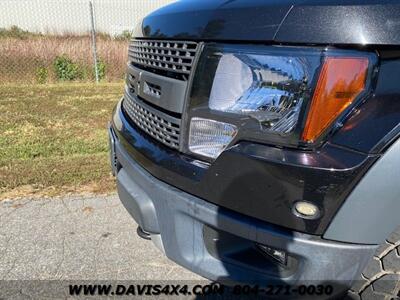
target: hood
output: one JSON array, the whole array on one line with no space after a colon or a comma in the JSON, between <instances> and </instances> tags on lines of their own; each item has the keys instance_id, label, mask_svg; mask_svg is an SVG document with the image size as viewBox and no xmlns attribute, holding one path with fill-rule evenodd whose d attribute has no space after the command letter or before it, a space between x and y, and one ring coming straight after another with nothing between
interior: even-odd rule
<instances>
[{"instance_id":1,"label":"hood","mask_svg":"<svg viewBox=\"0 0 400 300\"><path fill-rule=\"evenodd\" d=\"M291 4L284 1L246 0L186 0L176 2L158 10L144 18L139 34L143 37L178 39L207 40L255 40L272 41L275 34L286 14L291 9Z\"/></svg>"},{"instance_id":2,"label":"hood","mask_svg":"<svg viewBox=\"0 0 400 300\"><path fill-rule=\"evenodd\" d=\"M342 1L338 0L336 5L334 1L315 1L305 1L300 4L294 5L287 17L282 24L275 38L275 42L317 44L349 44L372 45L400 45L400 5L399 1L370 1L366 0L360 1Z\"/></svg>"},{"instance_id":3,"label":"hood","mask_svg":"<svg viewBox=\"0 0 400 300\"><path fill-rule=\"evenodd\" d=\"M400 45L400 5L398 1L340 0L333 1L315 0L292 1L280 0L183 0L171 4L156 11L146 17L136 31L135 36L144 38L231 41L268 42L306 44L344 44L383 45L387 44Z\"/></svg>"}]
</instances>

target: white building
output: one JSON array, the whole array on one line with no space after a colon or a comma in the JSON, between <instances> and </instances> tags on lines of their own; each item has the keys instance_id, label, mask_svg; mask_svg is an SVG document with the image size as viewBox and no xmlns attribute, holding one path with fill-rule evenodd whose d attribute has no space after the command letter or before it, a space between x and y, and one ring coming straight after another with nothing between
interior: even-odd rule
<instances>
[{"instance_id":1,"label":"white building","mask_svg":"<svg viewBox=\"0 0 400 300\"><path fill-rule=\"evenodd\" d=\"M68 32L73 33L84 33L89 31L91 22L89 4L89 0L0 0L0 28L8 28L15 25L25 30L36 32L64 33ZM101 32L105 32L113 35L119 34L125 30L132 30L142 17L154 10L170 3L174 2L174 0L92 0L94 7L96 23L96 29Z\"/></svg>"}]
</instances>

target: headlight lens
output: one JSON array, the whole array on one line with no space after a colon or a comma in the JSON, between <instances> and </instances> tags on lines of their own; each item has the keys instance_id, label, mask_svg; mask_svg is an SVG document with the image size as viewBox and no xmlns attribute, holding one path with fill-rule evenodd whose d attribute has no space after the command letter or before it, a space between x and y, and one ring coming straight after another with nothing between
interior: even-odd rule
<instances>
[{"instance_id":1,"label":"headlight lens","mask_svg":"<svg viewBox=\"0 0 400 300\"><path fill-rule=\"evenodd\" d=\"M213 110L234 113L248 116L257 120L264 129L286 134L291 132L297 123L307 87L307 83L310 79L310 63L305 57L279 56L251 53L239 53L224 53L220 58L210 96L209 107Z\"/></svg>"},{"instance_id":2,"label":"headlight lens","mask_svg":"<svg viewBox=\"0 0 400 300\"><path fill-rule=\"evenodd\" d=\"M351 105L359 94L365 90L369 62L367 57L335 57L325 59L314 94L310 107L307 120L302 137L303 141L311 142L315 141L321 134L345 109Z\"/></svg>"},{"instance_id":3,"label":"headlight lens","mask_svg":"<svg viewBox=\"0 0 400 300\"><path fill-rule=\"evenodd\" d=\"M192 153L198 154L201 147L201 157L215 159L229 144L233 144L238 140L248 140L281 146L296 147L309 147L324 139L321 139L347 111L352 108L355 101L369 89L373 67L376 62L376 55L371 53L347 50L337 50L307 47L291 47L248 45L206 44L196 69L190 98L188 120L194 124L190 126L188 141L188 150ZM196 119L211 120L227 124L235 128L235 136L217 150L208 152L205 140L208 144L223 140L227 142L226 135L206 134ZM218 123L210 122L210 126ZM218 128L215 132L220 132Z\"/></svg>"},{"instance_id":4,"label":"headlight lens","mask_svg":"<svg viewBox=\"0 0 400 300\"><path fill-rule=\"evenodd\" d=\"M192 118L190 125L189 144L189 148L191 152L207 157L214 158L218 157L223 150L227 147L234 138L237 132L236 126L222 122L200 118Z\"/></svg>"}]
</instances>

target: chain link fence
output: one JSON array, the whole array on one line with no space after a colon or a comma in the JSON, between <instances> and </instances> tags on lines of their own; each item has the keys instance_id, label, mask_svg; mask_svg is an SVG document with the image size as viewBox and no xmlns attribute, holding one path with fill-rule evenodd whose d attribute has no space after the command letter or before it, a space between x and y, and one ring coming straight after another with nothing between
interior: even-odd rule
<instances>
[{"instance_id":1,"label":"chain link fence","mask_svg":"<svg viewBox=\"0 0 400 300\"><path fill-rule=\"evenodd\" d=\"M173 2L173 0L20 0L1 0L0 5L0 84L19 83L29 84L36 83L43 84L70 81L118 81L123 80L127 58L127 48L133 29L146 14L160 7Z\"/></svg>"}]
</instances>

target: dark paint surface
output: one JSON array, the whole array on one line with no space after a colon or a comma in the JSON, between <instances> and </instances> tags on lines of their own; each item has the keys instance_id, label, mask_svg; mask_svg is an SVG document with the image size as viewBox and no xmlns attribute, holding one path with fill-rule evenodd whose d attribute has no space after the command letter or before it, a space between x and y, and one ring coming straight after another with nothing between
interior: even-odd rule
<instances>
[{"instance_id":1,"label":"dark paint surface","mask_svg":"<svg viewBox=\"0 0 400 300\"><path fill-rule=\"evenodd\" d=\"M190 158L171 150L160 144L151 140L126 119L122 111L116 110L114 114L114 129L123 146L134 159L155 177L176 187L215 204L270 223L303 232L314 234L322 234L347 195L371 164L375 161L376 157L350 151L327 143L319 152L302 152L294 150L280 149L259 144L242 142L226 151L208 168L200 167ZM318 205L323 213L319 220L305 220L294 216L291 211L294 202L302 199L312 201Z\"/></svg>"},{"instance_id":2,"label":"dark paint surface","mask_svg":"<svg viewBox=\"0 0 400 300\"><path fill-rule=\"evenodd\" d=\"M400 3L396 1L296 1L230 0L187 0L176 2L156 11L145 18L140 28L136 30L136 37L175 39L208 40L220 40L293 43L314 44L356 44L365 45L372 44L389 45L400 45Z\"/></svg>"},{"instance_id":3,"label":"dark paint surface","mask_svg":"<svg viewBox=\"0 0 400 300\"><path fill-rule=\"evenodd\" d=\"M246 36L248 39L261 40L272 40L282 20L292 5L285 1L265 1L261 0L245 1L239 1L203 0L201 1L181 1L174 3L151 14L144 19L142 26L137 35L144 37L178 39L216 39L233 40L242 39Z\"/></svg>"},{"instance_id":4,"label":"dark paint surface","mask_svg":"<svg viewBox=\"0 0 400 300\"><path fill-rule=\"evenodd\" d=\"M276 36L275 42L295 43L326 44L355 44L364 45L377 44L381 45L390 44L400 44L400 3L383 5L369 4L365 3L361 5L326 5L322 6L318 5L295 5L288 16L285 20Z\"/></svg>"}]
</instances>

